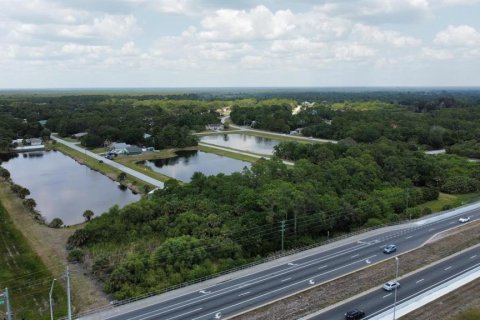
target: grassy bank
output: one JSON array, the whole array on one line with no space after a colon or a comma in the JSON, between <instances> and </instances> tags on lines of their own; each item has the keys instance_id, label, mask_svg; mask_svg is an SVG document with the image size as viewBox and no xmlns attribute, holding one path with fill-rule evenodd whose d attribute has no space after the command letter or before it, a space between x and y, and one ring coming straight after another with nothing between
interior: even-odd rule
<instances>
[{"instance_id":1,"label":"grassy bank","mask_svg":"<svg viewBox=\"0 0 480 320\"><path fill-rule=\"evenodd\" d=\"M81 152L72 149L60 143L56 143L53 148L73 158L82 164L86 165L90 168L103 174L107 176L113 180L118 181L118 176L122 171L118 169L114 168L91 157ZM143 186L148 185L151 189L155 187L148 183L127 174L126 179L122 183L132 189L139 193L143 193Z\"/></svg>"},{"instance_id":2,"label":"grassy bank","mask_svg":"<svg viewBox=\"0 0 480 320\"><path fill-rule=\"evenodd\" d=\"M49 293L51 282L56 276L59 283L65 280L57 275L52 274L38 256L29 245L26 239L15 226L2 203L0 201L0 253L0 288L8 287L9 289L13 319L50 319L49 302ZM62 285L58 284L53 289L54 313L55 317L66 316L66 293Z\"/></svg>"},{"instance_id":3,"label":"grassy bank","mask_svg":"<svg viewBox=\"0 0 480 320\"><path fill-rule=\"evenodd\" d=\"M113 160L129 168L139 172L155 179L165 182L168 180L172 179L172 178L162 174L154 171L150 168L137 163L137 162L147 160L159 159L163 159L170 158L176 156L174 149L170 149L166 150L162 150L157 152L151 152L143 153L139 155L125 156L119 156ZM191 149L193 148L187 148L184 150Z\"/></svg>"},{"instance_id":4,"label":"grassy bank","mask_svg":"<svg viewBox=\"0 0 480 320\"><path fill-rule=\"evenodd\" d=\"M460 194L450 194L440 193L438 200L429 201L417 206L421 210L428 207L434 212L439 212L445 210L445 208L453 208L470 203L475 201L480 200L480 192L474 192L476 193Z\"/></svg>"},{"instance_id":5,"label":"grassy bank","mask_svg":"<svg viewBox=\"0 0 480 320\"><path fill-rule=\"evenodd\" d=\"M251 162L255 162L260 159L253 157L251 157L246 155L240 154L232 150L233 151L228 151L219 149L212 147L205 146L201 145L203 146L198 146L198 150L223 156L239 160Z\"/></svg>"}]
</instances>

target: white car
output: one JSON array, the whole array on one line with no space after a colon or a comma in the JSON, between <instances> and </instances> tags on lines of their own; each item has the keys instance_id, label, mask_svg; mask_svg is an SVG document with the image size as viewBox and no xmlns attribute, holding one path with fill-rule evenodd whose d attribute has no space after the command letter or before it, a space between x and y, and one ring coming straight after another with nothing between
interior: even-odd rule
<instances>
[{"instance_id":1,"label":"white car","mask_svg":"<svg viewBox=\"0 0 480 320\"><path fill-rule=\"evenodd\" d=\"M397 281L389 281L383 285L383 289L387 291L391 291L395 289L400 287L400 283Z\"/></svg>"},{"instance_id":2,"label":"white car","mask_svg":"<svg viewBox=\"0 0 480 320\"><path fill-rule=\"evenodd\" d=\"M457 220L461 223L465 223L469 221L470 221L470 217L462 217Z\"/></svg>"}]
</instances>

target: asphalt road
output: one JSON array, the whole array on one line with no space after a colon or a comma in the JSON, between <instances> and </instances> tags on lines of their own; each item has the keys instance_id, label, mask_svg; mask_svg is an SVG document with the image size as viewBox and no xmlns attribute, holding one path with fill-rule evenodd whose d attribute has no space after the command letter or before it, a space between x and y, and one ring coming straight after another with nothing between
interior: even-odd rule
<instances>
[{"instance_id":1,"label":"asphalt road","mask_svg":"<svg viewBox=\"0 0 480 320\"><path fill-rule=\"evenodd\" d=\"M430 219L409 224L392 232L385 232L340 246L336 248L276 266L264 271L253 273L176 297L163 300L159 298L159 302L141 309L125 311L125 307L120 308L122 314L115 314L115 308L108 314L103 313L96 316L85 317L85 319L125 319L136 320L159 319L165 320L182 319L198 320L203 319L220 319L233 315L276 299L281 298L317 284L346 274L376 262L391 259L393 255L384 254L382 250L383 246L393 243L398 246L397 254L410 250L420 245L437 233L459 225L458 217L468 215L474 220L480 218L480 209L473 209L462 214L436 221Z\"/></svg>"},{"instance_id":2,"label":"asphalt road","mask_svg":"<svg viewBox=\"0 0 480 320\"><path fill-rule=\"evenodd\" d=\"M404 301L411 299L458 276L480 266L480 248L476 247L421 271L399 280L400 286L397 290L397 306ZM394 291L388 292L379 287L379 289L357 298L309 319L324 320L341 320L345 319L344 312L357 308L363 310L366 314L365 319L369 319L389 309L393 309L395 295ZM396 271L392 270L393 279Z\"/></svg>"},{"instance_id":3,"label":"asphalt road","mask_svg":"<svg viewBox=\"0 0 480 320\"><path fill-rule=\"evenodd\" d=\"M156 179L152 178L137 171L129 168L123 165L108 159L85 149L80 147L75 143L69 142L59 138L52 135L51 138L59 143L63 144L75 150L85 154L95 159L100 160L104 163L120 170L143 181L155 186L158 188L164 188L164 183Z\"/></svg>"}]
</instances>

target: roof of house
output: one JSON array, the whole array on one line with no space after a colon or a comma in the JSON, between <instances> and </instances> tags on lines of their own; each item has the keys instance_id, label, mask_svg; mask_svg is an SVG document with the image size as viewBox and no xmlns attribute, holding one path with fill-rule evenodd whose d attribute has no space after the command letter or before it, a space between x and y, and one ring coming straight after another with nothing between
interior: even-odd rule
<instances>
[{"instance_id":1,"label":"roof of house","mask_svg":"<svg viewBox=\"0 0 480 320\"><path fill-rule=\"evenodd\" d=\"M119 143L113 143L109 146L113 149L124 149L130 146L131 145L121 142Z\"/></svg>"},{"instance_id":2,"label":"roof of house","mask_svg":"<svg viewBox=\"0 0 480 320\"><path fill-rule=\"evenodd\" d=\"M142 150L142 149L136 146L131 145L125 148L125 150L129 153L136 152L140 152L141 154Z\"/></svg>"}]
</instances>

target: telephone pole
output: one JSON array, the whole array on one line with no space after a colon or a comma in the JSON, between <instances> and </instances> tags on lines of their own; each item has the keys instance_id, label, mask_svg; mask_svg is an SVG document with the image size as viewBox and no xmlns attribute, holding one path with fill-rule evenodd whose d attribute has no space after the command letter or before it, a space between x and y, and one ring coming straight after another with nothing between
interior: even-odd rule
<instances>
[{"instance_id":1,"label":"telephone pole","mask_svg":"<svg viewBox=\"0 0 480 320\"><path fill-rule=\"evenodd\" d=\"M66 319L71 320L72 318L71 305L70 288L70 280L68 266L67 264L66 271L67 289L67 294L68 312L68 318Z\"/></svg>"},{"instance_id":2,"label":"telephone pole","mask_svg":"<svg viewBox=\"0 0 480 320\"><path fill-rule=\"evenodd\" d=\"M281 250L283 253L284 249L284 241L285 225L286 221L284 220L282 220L281 225Z\"/></svg>"}]
</instances>

